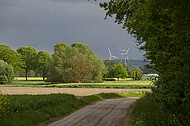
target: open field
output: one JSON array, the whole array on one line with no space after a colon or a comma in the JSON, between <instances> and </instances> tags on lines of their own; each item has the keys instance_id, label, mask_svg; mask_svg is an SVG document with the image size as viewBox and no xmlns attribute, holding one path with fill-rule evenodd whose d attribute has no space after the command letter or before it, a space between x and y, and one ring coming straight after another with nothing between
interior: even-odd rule
<instances>
[{"instance_id":1,"label":"open field","mask_svg":"<svg viewBox=\"0 0 190 126\"><path fill-rule=\"evenodd\" d=\"M92 88L60 88L47 88L25 87L0 87L0 90L5 94L13 95L14 94L28 94L32 95L49 94L72 94L76 96L85 96L97 94L102 93L118 93L127 94L131 94L131 92L135 94L142 94L143 91L150 91L150 89L110 89Z\"/></svg>"},{"instance_id":2,"label":"open field","mask_svg":"<svg viewBox=\"0 0 190 126\"><path fill-rule=\"evenodd\" d=\"M43 78L30 78L29 76L28 81L25 81L25 78L15 78L15 80L11 83L13 84L6 84L0 85L0 87L51 87L68 88L111 88L128 89L150 89L152 86L152 81L147 80L135 81L134 81L130 79L126 79L118 81L105 81L102 83L67 83L53 84L50 82L46 82L41 79Z\"/></svg>"}]
</instances>

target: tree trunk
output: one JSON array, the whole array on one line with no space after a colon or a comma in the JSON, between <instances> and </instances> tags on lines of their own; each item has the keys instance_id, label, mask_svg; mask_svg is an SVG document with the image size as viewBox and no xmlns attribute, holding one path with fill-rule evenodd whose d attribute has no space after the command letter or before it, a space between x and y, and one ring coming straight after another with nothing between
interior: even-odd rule
<instances>
[{"instance_id":1,"label":"tree trunk","mask_svg":"<svg viewBox=\"0 0 190 126\"><path fill-rule=\"evenodd\" d=\"M118 76L118 80L119 82L119 78Z\"/></svg>"},{"instance_id":2,"label":"tree trunk","mask_svg":"<svg viewBox=\"0 0 190 126\"><path fill-rule=\"evenodd\" d=\"M25 74L26 78L26 82L27 80L27 72L28 72L26 68L26 76Z\"/></svg>"},{"instance_id":3,"label":"tree trunk","mask_svg":"<svg viewBox=\"0 0 190 126\"><path fill-rule=\"evenodd\" d=\"M44 69L42 72L43 78L43 82L45 80Z\"/></svg>"}]
</instances>

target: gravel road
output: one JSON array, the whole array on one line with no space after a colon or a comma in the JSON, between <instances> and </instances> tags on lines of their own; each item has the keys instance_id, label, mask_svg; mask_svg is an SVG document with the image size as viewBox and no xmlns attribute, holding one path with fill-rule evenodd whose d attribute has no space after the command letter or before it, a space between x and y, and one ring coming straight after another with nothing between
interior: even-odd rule
<instances>
[{"instance_id":1,"label":"gravel road","mask_svg":"<svg viewBox=\"0 0 190 126\"><path fill-rule=\"evenodd\" d=\"M100 101L96 103L85 107L69 115L62 119L50 124L49 126L118 126L121 120L127 116L127 108L128 110L130 106L137 98L121 98L117 99L112 99Z\"/></svg>"},{"instance_id":2,"label":"gravel road","mask_svg":"<svg viewBox=\"0 0 190 126\"><path fill-rule=\"evenodd\" d=\"M95 94L104 93L121 92L127 90L125 89L109 89L93 88L45 88L29 87L0 87L0 89L3 93L4 94L31 94L35 95L44 94L60 93L73 94L76 96L86 96ZM126 89L129 90L143 90L147 91L151 89Z\"/></svg>"}]
</instances>

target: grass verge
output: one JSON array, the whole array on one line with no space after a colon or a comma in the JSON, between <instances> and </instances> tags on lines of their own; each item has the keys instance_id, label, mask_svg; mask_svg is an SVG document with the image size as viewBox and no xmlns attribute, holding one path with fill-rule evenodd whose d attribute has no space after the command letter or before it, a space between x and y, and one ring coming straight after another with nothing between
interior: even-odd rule
<instances>
[{"instance_id":1,"label":"grass verge","mask_svg":"<svg viewBox=\"0 0 190 126\"><path fill-rule=\"evenodd\" d=\"M10 99L10 105L9 110L2 114L0 121L1 126L33 126L45 121L49 120L52 118L59 118L67 115L80 108L99 100L109 98L124 97L120 95L115 93L100 93L102 94L93 95L84 97L79 99L74 96L75 95L65 94L60 94L40 95L8 95L8 99Z\"/></svg>"},{"instance_id":2,"label":"grass verge","mask_svg":"<svg viewBox=\"0 0 190 126\"><path fill-rule=\"evenodd\" d=\"M158 103L153 100L155 97L149 94L146 95L140 99L138 99L133 107L131 115L132 121L132 123L129 125L139 126L183 126L183 125L179 119L178 116L180 116L173 113L167 109L165 109L161 103ZM126 124L126 126L127 126L130 124ZM189 122L190 124L190 121Z\"/></svg>"}]
</instances>

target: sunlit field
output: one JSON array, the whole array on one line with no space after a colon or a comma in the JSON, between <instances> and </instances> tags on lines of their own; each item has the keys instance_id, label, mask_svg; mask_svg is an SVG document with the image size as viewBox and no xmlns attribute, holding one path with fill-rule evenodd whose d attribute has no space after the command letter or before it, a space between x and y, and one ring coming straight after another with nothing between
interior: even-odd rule
<instances>
[{"instance_id":1,"label":"sunlit field","mask_svg":"<svg viewBox=\"0 0 190 126\"><path fill-rule=\"evenodd\" d=\"M135 81L130 78L125 79L121 79L118 81L105 81L102 83L56 83L56 84L54 83L43 81L44 80L40 77L28 77L28 82L27 80L26 82L24 77L18 77L20 78L15 78L13 82L10 84L4 84L0 85L1 87L5 86L3 87L51 87L68 88L114 88L131 89L148 89L152 87L152 81L146 80Z\"/></svg>"}]
</instances>

